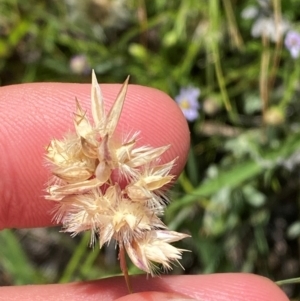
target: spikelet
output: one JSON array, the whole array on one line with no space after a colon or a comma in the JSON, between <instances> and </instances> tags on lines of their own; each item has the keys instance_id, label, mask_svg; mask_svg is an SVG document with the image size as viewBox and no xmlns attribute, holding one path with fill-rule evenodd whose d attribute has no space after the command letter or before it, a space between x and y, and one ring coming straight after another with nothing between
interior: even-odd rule
<instances>
[{"instance_id":1,"label":"spikelet","mask_svg":"<svg viewBox=\"0 0 300 301\"><path fill-rule=\"evenodd\" d=\"M183 239L189 235L168 230L165 224L159 218L163 213L166 205L163 187L171 182L174 177L170 172L176 160L163 164L159 163L160 157L170 146L165 146L154 148L150 146L136 146L138 133L129 136L123 141L119 141L115 132L122 110L127 90L129 77L127 78L109 112L105 112L102 94L93 70L92 75L91 102L93 122L91 123L77 99L74 120L75 133L67 136L61 140L53 139L47 148L46 159L50 162L53 179L48 187L46 198L57 203L54 219L58 223L62 223L64 232L70 232L72 236L87 230L91 231L91 245L95 245L96 237L99 237L99 248L115 240L119 248L120 265L125 277L126 283L130 292L131 288L125 260L125 249L132 261L137 267L152 275L156 272L156 264L160 265L165 269L172 269L171 263L180 260L184 250L173 247L170 243ZM126 187L122 187L112 178L112 172L117 172L127 183Z\"/></svg>"}]
</instances>

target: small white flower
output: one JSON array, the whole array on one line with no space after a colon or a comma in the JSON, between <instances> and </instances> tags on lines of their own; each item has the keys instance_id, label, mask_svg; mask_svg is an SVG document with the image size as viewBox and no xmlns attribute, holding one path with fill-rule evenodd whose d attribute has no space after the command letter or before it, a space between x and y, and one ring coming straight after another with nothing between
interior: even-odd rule
<instances>
[{"instance_id":1,"label":"small white flower","mask_svg":"<svg viewBox=\"0 0 300 301\"><path fill-rule=\"evenodd\" d=\"M276 42L280 41L279 40L289 28L289 24L287 20L282 19L280 23L276 23L274 17L260 17L253 23L251 31L252 36L257 38L258 37L264 36L268 37L271 41Z\"/></svg>"},{"instance_id":2,"label":"small white flower","mask_svg":"<svg viewBox=\"0 0 300 301\"><path fill-rule=\"evenodd\" d=\"M265 37L269 38L272 42L278 42L290 27L289 22L283 17L278 23L272 10L272 6L270 1L258 1L259 6L248 6L242 11L241 15L243 19L254 19L251 30L251 35L256 38L261 37Z\"/></svg>"}]
</instances>

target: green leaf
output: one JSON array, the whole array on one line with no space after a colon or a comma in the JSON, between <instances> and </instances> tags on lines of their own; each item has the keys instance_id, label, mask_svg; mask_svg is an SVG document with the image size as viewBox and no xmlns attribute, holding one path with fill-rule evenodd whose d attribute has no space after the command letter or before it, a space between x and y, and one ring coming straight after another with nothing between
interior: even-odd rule
<instances>
[{"instance_id":1,"label":"green leaf","mask_svg":"<svg viewBox=\"0 0 300 301\"><path fill-rule=\"evenodd\" d=\"M11 277L15 285L21 285L33 283L43 283L43 277L40 277L31 264L27 256L23 250L21 245L18 239L15 234L12 230L4 230L0 232L0 246L1 244L0 253L0 264L4 269Z\"/></svg>"},{"instance_id":2,"label":"green leaf","mask_svg":"<svg viewBox=\"0 0 300 301\"><path fill-rule=\"evenodd\" d=\"M273 169L283 160L288 158L289 156L300 148L300 139L299 134L287 138L276 150L270 150L266 152L265 156L256 161L253 160L244 162L237 163L235 166L228 170L220 170L217 177L205 181L195 188L192 194L187 195L182 198L173 201L168 208L167 213L167 217L173 216L181 207L192 205L201 201L202 199L207 198L221 189L225 187L235 188L241 185L246 181L252 179L267 170Z\"/></svg>"}]
</instances>

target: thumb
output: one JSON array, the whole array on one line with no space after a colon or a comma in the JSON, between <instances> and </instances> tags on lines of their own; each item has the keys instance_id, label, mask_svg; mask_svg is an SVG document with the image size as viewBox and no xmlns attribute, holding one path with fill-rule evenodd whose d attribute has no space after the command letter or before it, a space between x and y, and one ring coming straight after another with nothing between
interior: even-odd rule
<instances>
[{"instance_id":1,"label":"thumb","mask_svg":"<svg viewBox=\"0 0 300 301\"><path fill-rule=\"evenodd\" d=\"M151 292L145 292L132 294L124 296L115 300L116 301L165 301L169 300L178 301L192 301L197 299L191 299L190 297L178 294L172 293L153 292L155 291Z\"/></svg>"}]
</instances>

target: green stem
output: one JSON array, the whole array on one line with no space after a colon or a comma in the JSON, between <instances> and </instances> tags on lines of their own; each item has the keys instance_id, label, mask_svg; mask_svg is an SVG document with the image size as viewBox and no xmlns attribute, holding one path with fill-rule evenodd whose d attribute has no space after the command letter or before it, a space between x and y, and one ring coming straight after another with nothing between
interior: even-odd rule
<instances>
[{"instance_id":1,"label":"green stem","mask_svg":"<svg viewBox=\"0 0 300 301\"><path fill-rule=\"evenodd\" d=\"M221 92L222 100L227 111L232 121L237 121L237 117L235 113L232 108L228 95L226 88L226 85L221 65L220 55L218 41L219 43L219 34L220 30L219 21L220 17L219 12L221 8L218 0L210 0L209 3L210 30L211 40L209 44L210 48L211 49L207 49L212 52L212 55L215 68L216 75L219 87Z\"/></svg>"},{"instance_id":2,"label":"green stem","mask_svg":"<svg viewBox=\"0 0 300 301\"><path fill-rule=\"evenodd\" d=\"M285 285L287 284L300 283L300 277L296 277L298 278L293 278L284 280L276 281L275 283L279 286Z\"/></svg>"},{"instance_id":3,"label":"green stem","mask_svg":"<svg viewBox=\"0 0 300 301\"><path fill-rule=\"evenodd\" d=\"M292 101L292 97L295 90L296 85L299 79L300 73L300 67L299 63L296 63L294 66L293 71L289 78L289 79L285 80L289 83L288 84L283 97L279 105L280 108L285 109L290 102Z\"/></svg>"},{"instance_id":4,"label":"green stem","mask_svg":"<svg viewBox=\"0 0 300 301\"><path fill-rule=\"evenodd\" d=\"M77 268L79 263L81 259L85 253L87 248L86 248L89 243L90 239L90 233L86 232L88 233L85 233L76 249L68 263L67 266L64 271L62 276L59 281L59 283L63 283L68 282L70 281L72 276Z\"/></svg>"}]
</instances>

